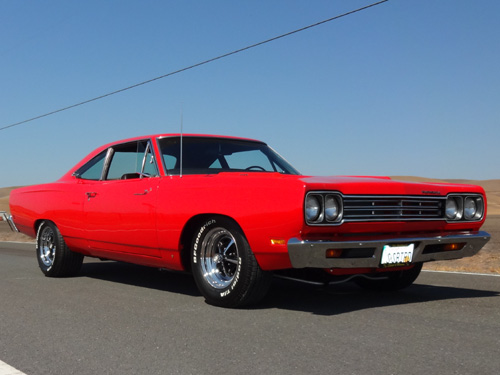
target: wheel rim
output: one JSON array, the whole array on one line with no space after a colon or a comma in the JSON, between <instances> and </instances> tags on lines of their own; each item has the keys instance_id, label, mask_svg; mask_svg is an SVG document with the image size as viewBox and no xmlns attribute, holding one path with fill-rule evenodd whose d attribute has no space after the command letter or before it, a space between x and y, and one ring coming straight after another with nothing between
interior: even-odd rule
<instances>
[{"instance_id":1,"label":"wheel rim","mask_svg":"<svg viewBox=\"0 0 500 375\"><path fill-rule=\"evenodd\" d=\"M39 255L42 262L46 267L51 267L53 264L56 250L55 235L54 231L49 227L47 227L42 230L39 241Z\"/></svg>"},{"instance_id":2,"label":"wheel rim","mask_svg":"<svg viewBox=\"0 0 500 375\"><path fill-rule=\"evenodd\" d=\"M200 257L202 270L204 279L213 287L217 289L223 289L229 286L235 277L238 267L238 248L234 236L227 230L223 228L215 228L208 232L202 243Z\"/></svg>"}]
</instances>

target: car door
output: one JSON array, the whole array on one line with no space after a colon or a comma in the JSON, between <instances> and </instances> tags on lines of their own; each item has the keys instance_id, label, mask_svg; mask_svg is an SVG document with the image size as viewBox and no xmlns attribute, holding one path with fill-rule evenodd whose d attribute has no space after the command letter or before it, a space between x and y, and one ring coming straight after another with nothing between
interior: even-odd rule
<instances>
[{"instance_id":1,"label":"car door","mask_svg":"<svg viewBox=\"0 0 500 375\"><path fill-rule=\"evenodd\" d=\"M89 248L98 251L125 253L156 257L160 257L156 229L156 217L157 193L159 182L158 170L149 139L113 146L108 149L104 158L102 175L99 180L85 180L84 212L85 230Z\"/></svg>"}]
</instances>

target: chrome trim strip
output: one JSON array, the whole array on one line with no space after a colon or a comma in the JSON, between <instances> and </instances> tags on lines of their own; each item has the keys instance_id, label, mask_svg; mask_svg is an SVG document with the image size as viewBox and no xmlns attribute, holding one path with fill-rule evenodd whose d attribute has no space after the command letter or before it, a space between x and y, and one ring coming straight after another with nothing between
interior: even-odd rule
<instances>
[{"instance_id":1,"label":"chrome trim strip","mask_svg":"<svg viewBox=\"0 0 500 375\"><path fill-rule=\"evenodd\" d=\"M7 212L4 211L0 211L0 217L9 224L11 230L19 233L19 231L16 226L12 218L12 215L8 215Z\"/></svg>"},{"instance_id":2,"label":"chrome trim strip","mask_svg":"<svg viewBox=\"0 0 500 375\"><path fill-rule=\"evenodd\" d=\"M289 240L287 245L291 263L294 268L303 268L307 267L318 268L380 268L383 246L392 244L411 243L415 244L413 263L441 260L457 259L474 255L489 241L491 236L487 232L479 231L480 232L452 233L441 236L436 236L432 234L417 236L399 236L395 238L390 238L362 241L313 241L294 238ZM361 249L364 248L374 248L374 253L373 257L357 258L326 258L326 250L331 249ZM424 248L430 244L467 243L461 250L439 252L423 254Z\"/></svg>"}]
</instances>

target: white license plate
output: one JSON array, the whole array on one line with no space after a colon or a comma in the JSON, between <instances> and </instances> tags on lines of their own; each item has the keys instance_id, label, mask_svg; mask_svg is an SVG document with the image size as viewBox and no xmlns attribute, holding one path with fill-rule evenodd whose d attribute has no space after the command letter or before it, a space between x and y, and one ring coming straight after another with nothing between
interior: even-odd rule
<instances>
[{"instance_id":1,"label":"white license plate","mask_svg":"<svg viewBox=\"0 0 500 375\"><path fill-rule=\"evenodd\" d=\"M407 265L412 262L414 247L416 246L413 244L406 245L384 245L382 253L381 265L386 266Z\"/></svg>"}]
</instances>

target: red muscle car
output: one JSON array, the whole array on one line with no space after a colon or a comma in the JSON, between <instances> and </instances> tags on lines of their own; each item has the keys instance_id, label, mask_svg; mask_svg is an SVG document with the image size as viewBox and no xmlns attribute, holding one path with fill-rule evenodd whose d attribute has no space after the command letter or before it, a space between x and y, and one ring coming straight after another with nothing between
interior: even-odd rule
<instances>
[{"instance_id":1,"label":"red muscle car","mask_svg":"<svg viewBox=\"0 0 500 375\"><path fill-rule=\"evenodd\" d=\"M191 271L200 291L210 304L228 307L237 307L257 302L267 293L273 273L295 278L314 278L310 281L353 280L363 287L372 289L397 290L411 285L420 273L423 262L459 258L475 255L490 238L488 233L479 231L486 217L486 200L483 188L471 185L414 183L395 181L385 177L317 177L303 176L265 143L255 140L221 136L165 134L128 139L103 146L94 151L56 182L12 190L10 197L10 223L21 232L36 238L36 253L41 272L50 277L70 276L79 273L84 256L134 263L153 267Z\"/></svg>"}]
</instances>

